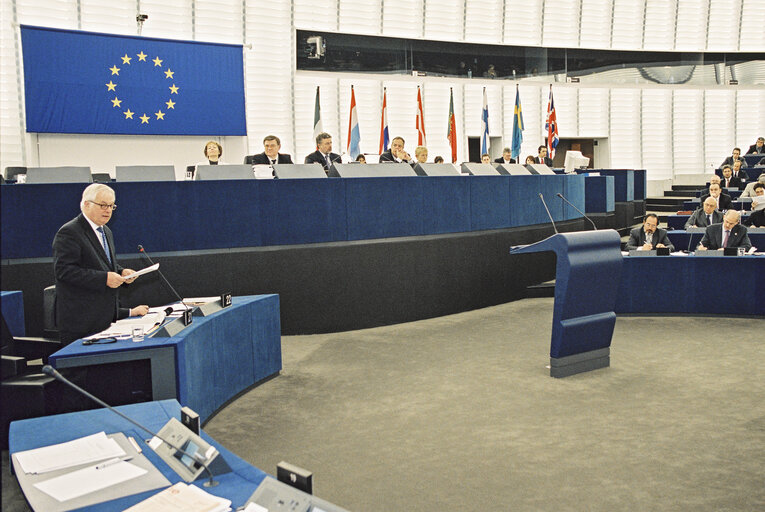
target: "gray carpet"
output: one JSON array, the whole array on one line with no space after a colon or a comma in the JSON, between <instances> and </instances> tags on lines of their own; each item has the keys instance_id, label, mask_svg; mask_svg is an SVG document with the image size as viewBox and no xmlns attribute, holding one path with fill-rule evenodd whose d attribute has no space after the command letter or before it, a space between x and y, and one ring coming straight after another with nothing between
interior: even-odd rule
<instances>
[{"instance_id":1,"label":"gray carpet","mask_svg":"<svg viewBox=\"0 0 765 512\"><path fill-rule=\"evenodd\" d=\"M506 510L578 511L647 510L742 511L765 510L765 371L765 319L678 317L619 317L614 337L610 368L562 379L548 377L552 299L529 299L480 310L407 324L344 333L282 337L284 369L280 376L243 395L213 418L204 429L234 453L273 474L278 461L285 460L315 472L315 493L353 511L471 511ZM7 462L3 462L3 510L18 510L18 491L8 485Z\"/></svg>"}]
</instances>

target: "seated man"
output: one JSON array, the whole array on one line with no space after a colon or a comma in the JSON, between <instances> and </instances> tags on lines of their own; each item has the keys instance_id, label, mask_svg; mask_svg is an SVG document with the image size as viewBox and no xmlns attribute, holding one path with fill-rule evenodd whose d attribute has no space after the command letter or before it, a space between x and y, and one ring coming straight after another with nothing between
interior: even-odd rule
<instances>
[{"instance_id":1,"label":"seated man","mask_svg":"<svg viewBox=\"0 0 765 512\"><path fill-rule=\"evenodd\" d=\"M746 186L740 197L753 197L756 195L754 191L754 187L759 183L765 185L765 171L758 177L757 181L750 182Z\"/></svg>"},{"instance_id":2,"label":"seated man","mask_svg":"<svg viewBox=\"0 0 765 512\"><path fill-rule=\"evenodd\" d=\"M726 165L732 166L735 161L743 160L742 159L740 155L742 153L740 148L737 147L733 149L732 156L728 156L723 162L720 167L722 168Z\"/></svg>"},{"instance_id":3,"label":"seated man","mask_svg":"<svg viewBox=\"0 0 765 512\"><path fill-rule=\"evenodd\" d=\"M746 224L747 226L756 227L765 227L765 185L758 183L756 184L755 189L759 194L752 199L752 212Z\"/></svg>"},{"instance_id":4,"label":"seated man","mask_svg":"<svg viewBox=\"0 0 765 512\"><path fill-rule=\"evenodd\" d=\"M391 142L391 148L380 155L379 162L382 163L386 162L401 163L414 163L411 157L404 149L405 142L403 138L397 135Z\"/></svg>"},{"instance_id":5,"label":"seated man","mask_svg":"<svg viewBox=\"0 0 765 512\"><path fill-rule=\"evenodd\" d=\"M708 227L697 249L698 251L708 250L715 250L728 247L742 247L746 250L750 249L752 245L747 233L747 228L739 223L740 215L738 211L734 210L729 210L725 215L722 224L714 224Z\"/></svg>"},{"instance_id":6,"label":"seated man","mask_svg":"<svg viewBox=\"0 0 765 512\"><path fill-rule=\"evenodd\" d=\"M723 220L723 214L716 209L716 201L710 197L705 200L702 204L702 208L697 209L689 218L685 225L685 229L687 230L692 227L698 227L705 228L713 224L721 223Z\"/></svg>"},{"instance_id":7,"label":"seated man","mask_svg":"<svg viewBox=\"0 0 765 512\"><path fill-rule=\"evenodd\" d=\"M717 205L717 209L722 211L731 209L732 205L732 200L730 195L721 192L720 185L714 183L709 186L709 193L701 197L701 203L703 204L707 198L712 198L716 201Z\"/></svg>"},{"instance_id":8,"label":"seated man","mask_svg":"<svg viewBox=\"0 0 765 512\"><path fill-rule=\"evenodd\" d=\"M283 154L279 152L281 146L280 143L280 139L274 135L268 135L263 139L263 143L265 151L259 154L245 156L244 164L257 165L289 164L293 163L289 154Z\"/></svg>"},{"instance_id":9,"label":"seated man","mask_svg":"<svg viewBox=\"0 0 765 512\"><path fill-rule=\"evenodd\" d=\"M490 164L491 162L490 155L487 153L485 153L481 155L481 163L484 164Z\"/></svg>"},{"instance_id":10,"label":"seated man","mask_svg":"<svg viewBox=\"0 0 765 512\"><path fill-rule=\"evenodd\" d=\"M494 160L495 163L506 164L516 163L516 160L512 158L512 150L508 147L504 147L502 156Z\"/></svg>"},{"instance_id":11,"label":"seated man","mask_svg":"<svg viewBox=\"0 0 765 512\"><path fill-rule=\"evenodd\" d=\"M732 175L737 178L739 178L742 184L749 180L748 173L742 169L743 161L744 160L740 160L733 163L732 168L733 172Z\"/></svg>"},{"instance_id":12,"label":"seated man","mask_svg":"<svg viewBox=\"0 0 765 512\"><path fill-rule=\"evenodd\" d=\"M722 169L723 176L721 180L721 188L743 188L741 179L737 177L733 176L733 172L731 166L725 165Z\"/></svg>"},{"instance_id":13,"label":"seated man","mask_svg":"<svg viewBox=\"0 0 765 512\"><path fill-rule=\"evenodd\" d=\"M709 186L716 183L719 186L721 182L721 178L715 174L714 174L710 176L709 180L709 184L702 188L698 193L699 197L702 197L708 194L709 190Z\"/></svg>"},{"instance_id":14,"label":"seated man","mask_svg":"<svg viewBox=\"0 0 765 512\"><path fill-rule=\"evenodd\" d=\"M317 150L305 157L304 163L308 164L317 163L321 164L327 174L328 174L332 164L341 162L341 155L332 152L332 137L329 133L323 132L316 136L316 142Z\"/></svg>"},{"instance_id":15,"label":"seated man","mask_svg":"<svg viewBox=\"0 0 765 512\"><path fill-rule=\"evenodd\" d=\"M761 137L758 137L755 144L749 147L747 154L765 154L765 138Z\"/></svg>"},{"instance_id":16,"label":"seated man","mask_svg":"<svg viewBox=\"0 0 765 512\"><path fill-rule=\"evenodd\" d=\"M669 240L667 235L667 231L658 227L658 216L652 213L648 213L644 218L643 226L635 228L630 232L630 238L627 244L627 250L653 250L657 248L669 247L670 252L674 251L674 247Z\"/></svg>"},{"instance_id":17,"label":"seated man","mask_svg":"<svg viewBox=\"0 0 765 512\"><path fill-rule=\"evenodd\" d=\"M535 163L544 164L548 166L548 167L552 167L553 164L552 159L547 156L547 147L544 145L540 145L538 148L538 155L535 159Z\"/></svg>"}]
</instances>

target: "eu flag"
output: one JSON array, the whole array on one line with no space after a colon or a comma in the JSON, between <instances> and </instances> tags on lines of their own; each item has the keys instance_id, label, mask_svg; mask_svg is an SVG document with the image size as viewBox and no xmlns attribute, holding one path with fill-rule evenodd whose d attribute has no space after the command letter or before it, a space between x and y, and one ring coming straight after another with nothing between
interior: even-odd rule
<instances>
[{"instance_id":1,"label":"eu flag","mask_svg":"<svg viewBox=\"0 0 765 512\"><path fill-rule=\"evenodd\" d=\"M26 125L27 132L156 135L246 135L242 47L235 45L166 40L133 36L125 36L27 26L21 26L21 33L24 70Z\"/></svg>"}]
</instances>

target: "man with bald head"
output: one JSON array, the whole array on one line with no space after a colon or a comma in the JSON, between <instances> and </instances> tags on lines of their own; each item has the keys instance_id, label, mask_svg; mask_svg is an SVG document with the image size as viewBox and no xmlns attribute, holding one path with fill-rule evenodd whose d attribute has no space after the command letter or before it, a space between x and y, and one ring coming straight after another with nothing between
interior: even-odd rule
<instances>
[{"instance_id":1,"label":"man with bald head","mask_svg":"<svg viewBox=\"0 0 765 512\"><path fill-rule=\"evenodd\" d=\"M736 248L741 247L748 251L752 245L747 233L747 228L740 224L740 213L735 210L730 210L724 216L722 224L714 224L706 228L706 231L697 249L701 251L709 249L710 250L732 247Z\"/></svg>"},{"instance_id":2,"label":"man with bald head","mask_svg":"<svg viewBox=\"0 0 765 512\"><path fill-rule=\"evenodd\" d=\"M702 196L700 200L702 204L706 201L706 199L711 197L715 200L718 210L724 211L732 208L732 199L730 195L722 193L720 185L717 183L711 183L709 187L709 193Z\"/></svg>"},{"instance_id":3,"label":"man with bald head","mask_svg":"<svg viewBox=\"0 0 765 512\"><path fill-rule=\"evenodd\" d=\"M685 229L687 230L692 227L696 227L705 228L713 224L721 223L723 220L723 214L716 209L717 205L716 201L713 198L709 197L702 203L702 207L696 210L689 218L685 225Z\"/></svg>"}]
</instances>

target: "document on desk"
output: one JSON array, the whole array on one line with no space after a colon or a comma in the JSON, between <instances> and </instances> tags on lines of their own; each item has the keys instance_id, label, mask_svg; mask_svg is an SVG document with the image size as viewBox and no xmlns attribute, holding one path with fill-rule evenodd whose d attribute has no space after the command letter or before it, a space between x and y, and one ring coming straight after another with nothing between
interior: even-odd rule
<instances>
[{"instance_id":1,"label":"document on desk","mask_svg":"<svg viewBox=\"0 0 765 512\"><path fill-rule=\"evenodd\" d=\"M210 494L196 486L187 484L182 481L170 487L122 512L223 512L230 510L231 501Z\"/></svg>"},{"instance_id":2,"label":"document on desk","mask_svg":"<svg viewBox=\"0 0 765 512\"><path fill-rule=\"evenodd\" d=\"M17 453L15 455L25 473L38 474L117 457L124 457L126 453L115 440L109 438L102 432L67 442Z\"/></svg>"},{"instance_id":3,"label":"document on desk","mask_svg":"<svg viewBox=\"0 0 765 512\"><path fill-rule=\"evenodd\" d=\"M142 316L131 317L119 320L111 324L110 327L94 335L84 338L85 339L101 339L107 337L118 337L131 335L134 327L142 327L144 332L148 334L156 327L162 324L167 314L163 311L155 311Z\"/></svg>"},{"instance_id":4,"label":"document on desk","mask_svg":"<svg viewBox=\"0 0 765 512\"><path fill-rule=\"evenodd\" d=\"M119 458L115 458L105 462L33 484L37 488L60 502L66 501L107 488L138 477L147 473L147 471Z\"/></svg>"}]
</instances>

